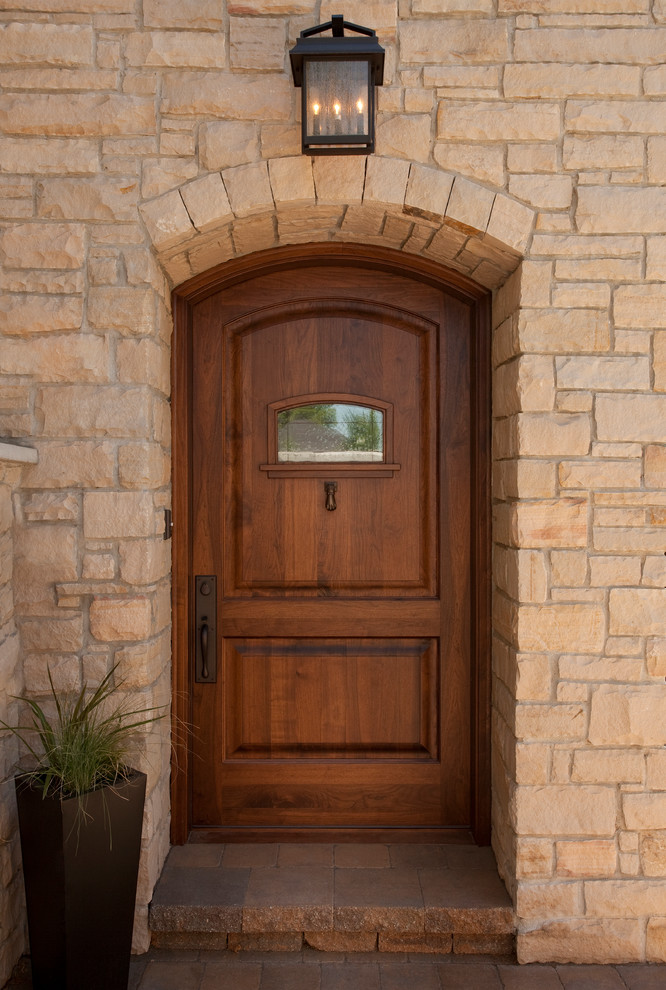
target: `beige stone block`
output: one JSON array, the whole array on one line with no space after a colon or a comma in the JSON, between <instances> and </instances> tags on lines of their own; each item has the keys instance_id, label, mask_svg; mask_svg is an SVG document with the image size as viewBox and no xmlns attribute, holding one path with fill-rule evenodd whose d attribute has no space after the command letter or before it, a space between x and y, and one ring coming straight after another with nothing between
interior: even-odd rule
<instances>
[{"instance_id":1,"label":"beige stone block","mask_svg":"<svg viewBox=\"0 0 666 990\"><path fill-rule=\"evenodd\" d=\"M160 390L163 394L168 395L170 391L170 358L168 349L150 338L143 338L139 340L118 340L116 358L117 364L118 380L125 384L145 384Z\"/></svg>"},{"instance_id":2,"label":"beige stone block","mask_svg":"<svg viewBox=\"0 0 666 990\"><path fill-rule=\"evenodd\" d=\"M536 257L541 256L566 259L564 260L607 258L641 258L643 239L637 236L602 235L597 236L563 233L545 233L537 232L534 236L531 255Z\"/></svg>"},{"instance_id":3,"label":"beige stone block","mask_svg":"<svg viewBox=\"0 0 666 990\"><path fill-rule=\"evenodd\" d=\"M555 604L551 605L524 605L519 608L518 615L517 640L520 650L532 652L554 652L563 653L574 648L582 653L599 652L603 649L605 630L605 618L603 609L599 605L589 604Z\"/></svg>"},{"instance_id":4,"label":"beige stone block","mask_svg":"<svg viewBox=\"0 0 666 990\"><path fill-rule=\"evenodd\" d=\"M555 363L558 388L575 389L620 390L645 390L650 388L650 376L649 359L645 357L607 357L597 356L591 357L573 356L556 358Z\"/></svg>"},{"instance_id":5,"label":"beige stone block","mask_svg":"<svg viewBox=\"0 0 666 990\"><path fill-rule=\"evenodd\" d=\"M71 493L63 493L43 492L23 497L23 517L29 522L44 522L67 521L77 523L79 518L79 502L77 496Z\"/></svg>"},{"instance_id":6,"label":"beige stone block","mask_svg":"<svg viewBox=\"0 0 666 990\"><path fill-rule=\"evenodd\" d=\"M14 542L15 561L14 566L14 580L15 584L14 599L17 608L43 603L53 604L53 582L76 580L78 559L77 546L77 533L75 527L42 523L37 526L19 527Z\"/></svg>"},{"instance_id":7,"label":"beige stone block","mask_svg":"<svg viewBox=\"0 0 666 990\"><path fill-rule=\"evenodd\" d=\"M43 218L106 221L132 221L136 219L136 204L138 196L138 183L132 180L102 176L92 178L52 178L36 183L38 216Z\"/></svg>"},{"instance_id":8,"label":"beige stone block","mask_svg":"<svg viewBox=\"0 0 666 990\"><path fill-rule=\"evenodd\" d=\"M516 679L515 693L517 701L546 701L550 699L552 692L552 673L550 660L546 657L540 655L518 654L516 660Z\"/></svg>"},{"instance_id":9,"label":"beige stone block","mask_svg":"<svg viewBox=\"0 0 666 990\"><path fill-rule=\"evenodd\" d=\"M579 170L601 170L611 168L621 169L628 168L643 168L644 142L642 138L624 135L613 134L611 135L566 135L564 139L563 154L563 164L566 169Z\"/></svg>"},{"instance_id":10,"label":"beige stone block","mask_svg":"<svg viewBox=\"0 0 666 990\"><path fill-rule=\"evenodd\" d=\"M648 919L646 934L646 945L645 958L648 963L662 963L666 962L666 918L657 918L653 917Z\"/></svg>"},{"instance_id":11,"label":"beige stone block","mask_svg":"<svg viewBox=\"0 0 666 990\"><path fill-rule=\"evenodd\" d=\"M585 883L586 912L590 917L621 918L666 914L666 881L631 879L621 880L592 880Z\"/></svg>"},{"instance_id":12,"label":"beige stone block","mask_svg":"<svg viewBox=\"0 0 666 990\"><path fill-rule=\"evenodd\" d=\"M640 861L644 877L666 877L666 832L647 832L640 835Z\"/></svg>"},{"instance_id":13,"label":"beige stone block","mask_svg":"<svg viewBox=\"0 0 666 990\"><path fill-rule=\"evenodd\" d=\"M149 27L178 28L184 28L188 30L219 30L223 25L223 9L218 0L143 0L143 16L145 25Z\"/></svg>"},{"instance_id":14,"label":"beige stone block","mask_svg":"<svg viewBox=\"0 0 666 990\"><path fill-rule=\"evenodd\" d=\"M666 140L662 137L653 137L648 140L648 180L652 183L658 183L662 184L666 182Z\"/></svg>"},{"instance_id":15,"label":"beige stone block","mask_svg":"<svg viewBox=\"0 0 666 990\"><path fill-rule=\"evenodd\" d=\"M145 389L92 385L74 385L63 387L53 387L40 390L37 395L36 407L44 419L43 436L88 438L98 436L134 437L146 435L149 431L151 402L149 393Z\"/></svg>"},{"instance_id":16,"label":"beige stone block","mask_svg":"<svg viewBox=\"0 0 666 990\"><path fill-rule=\"evenodd\" d=\"M162 195L170 190L174 189L187 182L198 174L198 167L194 161L183 161L178 158L163 158L156 161L144 160L141 167L141 190L142 198L147 199Z\"/></svg>"},{"instance_id":17,"label":"beige stone block","mask_svg":"<svg viewBox=\"0 0 666 990\"><path fill-rule=\"evenodd\" d=\"M315 191L311 160L306 155L293 158L278 158L269 162L269 175L273 198L277 207L286 206L301 206L314 203L315 197Z\"/></svg>"},{"instance_id":18,"label":"beige stone block","mask_svg":"<svg viewBox=\"0 0 666 990\"><path fill-rule=\"evenodd\" d=\"M642 64L659 64L662 60L666 42L666 30L658 28L647 31L638 31L634 29L616 28L609 30L602 28L587 28L584 32L577 28L552 28L546 31L536 29L517 31L514 52L517 62L607 63L612 62L625 65L632 63Z\"/></svg>"},{"instance_id":19,"label":"beige stone block","mask_svg":"<svg viewBox=\"0 0 666 990\"><path fill-rule=\"evenodd\" d=\"M514 745L516 766L515 777L516 785L542 785L547 784L552 746L532 743L526 745L519 743Z\"/></svg>"},{"instance_id":20,"label":"beige stone block","mask_svg":"<svg viewBox=\"0 0 666 990\"><path fill-rule=\"evenodd\" d=\"M637 686L607 685L602 684L592 694L589 734L589 740L594 746L613 745L629 745L634 746L663 745L665 740L662 712L666 695L666 688L652 684Z\"/></svg>"},{"instance_id":21,"label":"beige stone block","mask_svg":"<svg viewBox=\"0 0 666 990\"><path fill-rule=\"evenodd\" d=\"M572 192L572 181L569 176L555 175L512 175L509 180L509 192L517 198L526 202L531 206L541 209L568 209L571 202Z\"/></svg>"},{"instance_id":22,"label":"beige stone block","mask_svg":"<svg viewBox=\"0 0 666 990\"><path fill-rule=\"evenodd\" d=\"M516 898L516 912L519 918L528 920L549 917L575 916L583 913L582 894L582 884L567 882L557 882L552 879L545 883L523 883L518 886Z\"/></svg>"},{"instance_id":23,"label":"beige stone block","mask_svg":"<svg viewBox=\"0 0 666 990\"><path fill-rule=\"evenodd\" d=\"M49 672L56 691L71 693L80 690L80 661L78 656L69 654L55 655L32 654L27 656L25 660L25 680L27 693L31 696L50 695L52 690L49 678Z\"/></svg>"},{"instance_id":24,"label":"beige stone block","mask_svg":"<svg viewBox=\"0 0 666 990\"><path fill-rule=\"evenodd\" d=\"M534 213L529 207L501 194L497 194L492 207L490 218L486 231L487 236L497 240L515 250L521 252L525 250L531 235L535 217Z\"/></svg>"},{"instance_id":25,"label":"beige stone block","mask_svg":"<svg viewBox=\"0 0 666 990\"><path fill-rule=\"evenodd\" d=\"M518 879L527 879L552 876L553 868L553 842L545 839L531 839L517 838L516 843L516 858L515 871Z\"/></svg>"},{"instance_id":26,"label":"beige stone block","mask_svg":"<svg viewBox=\"0 0 666 990\"><path fill-rule=\"evenodd\" d=\"M517 440L519 453L529 456L552 456L588 454L590 441L590 418L585 414L553 413L527 413L517 415Z\"/></svg>"},{"instance_id":27,"label":"beige stone block","mask_svg":"<svg viewBox=\"0 0 666 990\"><path fill-rule=\"evenodd\" d=\"M544 102L537 105L498 101L474 101L465 103L459 107L449 102L440 103L437 115L437 138L441 140L492 141L545 141L558 139L560 130L559 104ZM427 22L413 22L421 25Z\"/></svg>"},{"instance_id":28,"label":"beige stone block","mask_svg":"<svg viewBox=\"0 0 666 990\"><path fill-rule=\"evenodd\" d=\"M275 208L268 174L267 163L263 162L225 170L223 178L232 210L236 216L249 216Z\"/></svg>"},{"instance_id":29,"label":"beige stone block","mask_svg":"<svg viewBox=\"0 0 666 990\"><path fill-rule=\"evenodd\" d=\"M641 567L641 561L639 557L604 556L591 556L590 561L590 584L594 587L610 587L616 585L636 585L640 583Z\"/></svg>"},{"instance_id":30,"label":"beige stone block","mask_svg":"<svg viewBox=\"0 0 666 990\"><path fill-rule=\"evenodd\" d=\"M599 440L622 441L663 441L664 437L663 425L666 420L666 397L650 395L625 395L605 396L598 396L596 410L597 432Z\"/></svg>"},{"instance_id":31,"label":"beige stone block","mask_svg":"<svg viewBox=\"0 0 666 990\"><path fill-rule=\"evenodd\" d=\"M587 309L566 309L536 310L524 309L519 315L518 334L520 347L524 350L545 353L564 353L599 352L608 351L610 344L608 318L606 314Z\"/></svg>"},{"instance_id":32,"label":"beige stone block","mask_svg":"<svg viewBox=\"0 0 666 990\"><path fill-rule=\"evenodd\" d=\"M99 151L97 141L84 138L75 138L1 137L0 142L0 174L4 172L10 173L46 175L58 173L96 174L99 170Z\"/></svg>"},{"instance_id":33,"label":"beige stone block","mask_svg":"<svg viewBox=\"0 0 666 990\"><path fill-rule=\"evenodd\" d=\"M556 466L550 462L520 459L500 462L495 467L496 490L500 498L550 498L555 495L556 487Z\"/></svg>"},{"instance_id":34,"label":"beige stone block","mask_svg":"<svg viewBox=\"0 0 666 990\"><path fill-rule=\"evenodd\" d=\"M593 532L593 539L594 549L603 553L625 553L629 554L646 553L655 553L663 551L663 532L660 528L650 529L639 529L634 522L634 528L611 527L605 528L595 526Z\"/></svg>"},{"instance_id":35,"label":"beige stone block","mask_svg":"<svg viewBox=\"0 0 666 990\"><path fill-rule=\"evenodd\" d=\"M0 370L3 374L31 376L42 382L108 382L110 375L109 341L100 337L85 335L69 335L44 338L40 336L33 340L5 339L0 356Z\"/></svg>"},{"instance_id":36,"label":"beige stone block","mask_svg":"<svg viewBox=\"0 0 666 990\"><path fill-rule=\"evenodd\" d=\"M267 159L284 156L294 156L301 153L301 129L297 123L266 123L261 126L261 157ZM342 164L344 159L339 159L337 164ZM259 157L259 155L252 155L249 159ZM314 159L314 165L318 159Z\"/></svg>"},{"instance_id":37,"label":"beige stone block","mask_svg":"<svg viewBox=\"0 0 666 990\"><path fill-rule=\"evenodd\" d=\"M647 790L655 791L660 790L666 790L666 750L660 748L647 753Z\"/></svg>"},{"instance_id":38,"label":"beige stone block","mask_svg":"<svg viewBox=\"0 0 666 990\"><path fill-rule=\"evenodd\" d=\"M664 328L666 324L666 319L664 315L666 303L666 285L653 283L652 284L630 285L621 286L616 289L614 295L614 304L615 322L617 326L644 328Z\"/></svg>"},{"instance_id":39,"label":"beige stone block","mask_svg":"<svg viewBox=\"0 0 666 990\"><path fill-rule=\"evenodd\" d=\"M230 0L228 6L230 14L255 15L270 14L274 15L291 14L311 14L311 3L307 0Z\"/></svg>"},{"instance_id":40,"label":"beige stone block","mask_svg":"<svg viewBox=\"0 0 666 990\"><path fill-rule=\"evenodd\" d=\"M91 580L112 580L116 575L116 569L115 558L110 554L89 553L84 555L82 567L82 575L84 579Z\"/></svg>"},{"instance_id":41,"label":"beige stone block","mask_svg":"<svg viewBox=\"0 0 666 990\"><path fill-rule=\"evenodd\" d=\"M620 588L611 590L609 600L610 634L649 635L666 636L666 589L640 588Z\"/></svg>"},{"instance_id":42,"label":"beige stone block","mask_svg":"<svg viewBox=\"0 0 666 990\"><path fill-rule=\"evenodd\" d=\"M92 136L154 133L156 123L154 105L151 101L139 97L116 94L71 94L9 95L0 96L0 126L7 134L22 134L76 136Z\"/></svg>"},{"instance_id":43,"label":"beige stone block","mask_svg":"<svg viewBox=\"0 0 666 990\"><path fill-rule=\"evenodd\" d=\"M204 72L196 71L182 72L175 71L164 73L161 110L166 114L194 116L211 115L221 118L236 120L285 120L289 118L295 94L293 85L286 75L271 74L257 75L210 71Z\"/></svg>"},{"instance_id":44,"label":"beige stone block","mask_svg":"<svg viewBox=\"0 0 666 990\"><path fill-rule=\"evenodd\" d=\"M163 487L168 483L170 476L170 462L162 447L154 443L130 444L121 445L118 451L118 470L120 483L125 488L158 488Z\"/></svg>"},{"instance_id":45,"label":"beige stone block","mask_svg":"<svg viewBox=\"0 0 666 990\"><path fill-rule=\"evenodd\" d=\"M171 67L222 68L226 67L226 55L224 34L190 31L171 31L136 32L129 35L126 43L125 54L128 65L144 67Z\"/></svg>"},{"instance_id":46,"label":"beige stone block","mask_svg":"<svg viewBox=\"0 0 666 990\"><path fill-rule=\"evenodd\" d=\"M559 167L556 146L552 144L540 144L518 145L508 145L507 154L508 171L518 173L555 173L559 171Z\"/></svg>"},{"instance_id":47,"label":"beige stone block","mask_svg":"<svg viewBox=\"0 0 666 990\"><path fill-rule=\"evenodd\" d=\"M150 598L137 595L131 598L94 598L90 606L90 627L92 636L101 642L135 641L146 639L152 634L152 611Z\"/></svg>"},{"instance_id":48,"label":"beige stone block","mask_svg":"<svg viewBox=\"0 0 666 990\"><path fill-rule=\"evenodd\" d=\"M249 163L259 158L259 145L256 125L248 122L226 120L202 123L199 129L199 152L201 164L208 170L218 170Z\"/></svg>"},{"instance_id":49,"label":"beige stone block","mask_svg":"<svg viewBox=\"0 0 666 990\"><path fill-rule=\"evenodd\" d=\"M379 114L376 126L376 153L381 156L404 158L410 161L426 162L430 159L431 143L431 114L414 114L402 113L398 116Z\"/></svg>"},{"instance_id":50,"label":"beige stone block","mask_svg":"<svg viewBox=\"0 0 666 990\"><path fill-rule=\"evenodd\" d=\"M24 336L36 333L79 330L82 322L83 302L81 298L62 296L12 296L6 294L0 301L0 313L4 333Z\"/></svg>"},{"instance_id":51,"label":"beige stone block","mask_svg":"<svg viewBox=\"0 0 666 990\"><path fill-rule=\"evenodd\" d=\"M170 653L170 645L168 637L163 635L154 640L134 646L128 646L116 651L114 659L118 666L118 674L126 690L140 690L153 683L160 677L169 661Z\"/></svg>"},{"instance_id":52,"label":"beige stone block","mask_svg":"<svg viewBox=\"0 0 666 990\"><path fill-rule=\"evenodd\" d=\"M656 445L648 445L645 449L645 481L646 487L659 489L666 488L666 446Z\"/></svg>"},{"instance_id":53,"label":"beige stone block","mask_svg":"<svg viewBox=\"0 0 666 990\"><path fill-rule=\"evenodd\" d=\"M640 232L644 234L663 232L662 218L666 209L666 187L632 188L620 188L616 186L584 186L579 189L576 219L581 232L595 234Z\"/></svg>"},{"instance_id":54,"label":"beige stone block","mask_svg":"<svg viewBox=\"0 0 666 990\"><path fill-rule=\"evenodd\" d=\"M550 357L538 355L524 355L499 367L495 373L494 386L494 414L498 416L509 415L516 412L539 412L552 410L555 396L553 361Z\"/></svg>"},{"instance_id":55,"label":"beige stone block","mask_svg":"<svg viewBox=\"0 0 666 990\"><path fill-rule=\"evenodd\" d=\"M454 181L449 200L446 209L447 221L453 222L457 227L458 223L464 229L470 228L474 230L485 231L488 225L495 198L495 194L489 190L464 178L457 176Z\"/></svg>"},{"instance_id":56,"label":"beige stone block","mask_svg":"<svg viewBox=\"0 0 666 990\"><path fill-rule=\"evenodd\" d=\"M351 156L339 158L322 156L313 158L313 173L316 191L317 202L323 204L347 203L352 204L362 202L365 177L365 162L361 157Z\"/></svg>"},{"instance_id":57,"label":"beige stone block","mask_svg":"<svg viewBox=\"0 0 666 990\"><path fill-rule=\"evenodd\" d=\"M21 477L26 488L61 488L109 487L113 482L115 456L113 444L106 442L94 442L82 441L70 443L62 443L51 441L38 444L39 460L37 464L26 466Z\"/></svg>"},{"instance_id":58,"label":"beige stone block","mask_svg":"<svg viewBox=\"0 0 666 990\"><path fill-rule=\"evenodd\" d=\"M364 202L369 204L374 203L384 203L395 204L402 207L404 203L410 166L408 162L396 159L369 157L367 161L366 181L364 191Z\"/></svg>"},{"instance_id":59,"label":"beige stone block","mask_svg":"<svg viewBox=\"0 0 666 990\"><path fill-rule=\"evenodd\" d=\"M647 237L647 251L646 274L646 279L663 280L666 276L666 236Z\"/></svg>"},{"instance_id":60,"label":"beige stone block","mask_svg":"<svg viewBox=\"0 0 666 990\"><path fill-rule=\"evenodd\" d=\"M586 584L587 578L588 554L584 551L560 551L554 550L551 554L551 575L553 584L562 587L578 587Z\"/></svg>"},{"instance_id":61,"label":"beige stone block","mask_svg":"<svg viewBox=\"0 0 666 990\"><path fill-rule=\"evenodd\" d=\"M453 144L445 142L435 144L433 152L434 159L443 169L468 176L480 182L486 182L496 186L502 186L504 181L504 148L500 145L473 145Z\"/></svg>"},{"instance_id":62,"label":"beige stone block","mask_svg":"<svg viewBox=\"0 0 666 990\"><path fill-rule=\"evenodd\" d=\"M640 68L636 66L604 64L574 65L570 64L556 64L549 62L542 64L528 63L506 64L504 76L504 94L507 98L520 99L530 98L543 99L568 99L575 97L608 95L612 97L640 95Z\"/></svg>"},{"instance_id":63,"label":"beige stone block","mask_svg":"<svg viewBox=\"0 0 666 990\"><path fill-rule=\"evenodd\" d=\"M567 261L557 261L555 271L556 278L565 281L597 280L601 279L614 282L621 281L637 281L642 279L640 259L627 259L605 258L603 259L586 259ZM607 302L607 296L603 296L605 300L604 306ZM594 283L587 283L591 288Z\"/></svg>"},{"instance_id":64,"label":"beige stone block","mask_svg":"<svg viewBox=\"0 0 666 990\"><path fill-rule=\"evenodd\" d=\"M453 184L453 177L434 169L415 164L410 170L405 199L405 206L408 211L413 212L417 215L442 217L445 215Z\"/></svg>"},{"instance_id":65,"label":"beige stone block","mask_svg":"<svg viewBox=\"0 0 666 990\"><path fill-rule=\"evenodd\" d=\"M104 286L90 288L88 295L87 316L90 325L97 328L117 330L124 334L146 335L153 331L155 324L155 298L152 289L147 287Z\"/></svg>"},{"instance_id":66,"label":"beige stone block","mask_svg":"<svg viewBox=\"0 0 666 990\"><path fill-rule=\"evenodd\" d=\"M151 492L85 492L83 505L84 535L89 539L106 539L154 536L156 530L153 498Z\"/></svg>"},{"instance_id":67,"label":"beige stone block","mask_svg":"<svg viewBox=\"0 0 666 990\"><path fill-rule=\"evenodd\" d=\"M654 587L662 587L666 586L666 560L663 555L659 557L646 557L643 571L642 582L643 585ZM656 522L655 519L650 521Z\"/></svg>"},{"instance_id":68,"label":"beige stone block","mask_svg":"<svg viewBox=\"0 0 666 990\"><path fill-rule=\"evenodd\" d=\"M219 173L215 172L186 185L180 191L184 203L193 224L200 232L206 232L232 220L233 216L226 189Z\"/></svg>"},{"instance_id":69,"label":"beige stone block","mask_svg":"<svg viewBox=\"0 0 666 990\"><path fill-rule=\"evenodd\" d=\"M81 649L83 642L83 625L81 613L73 613L62 619L42 616L34 618L25 618L20 621L21 639L23 649L27 652L33 651L62 653L63 652L75 652Z\"/></svg>"},{"instance_id":70,"label":"beige stone block","mask_svg":"<svg viewBox=\"0 0 666 990\"><path fill-rule=\"evenodd\" d=\"M666 333L660 332L654 334L653 347L653 356L654 386L655 390L662 392L666 391Z\"/></svg>"},{"instance_id":71,"label":"beige stone block","mask_svg":"<svg viewBox=\"0 0 666 990\"><path fill-rule=\"evenodd\" d=\"M524 741L566 741L581 740L585 738L587 715L585 706L578 704L525 704L519 704L516 709L515 730L517 739Z\"/></svg>"},{"instance_id":72,"label":"beige stone block","mask_svg":"<svg viewBox=\"0 0 666 990\"><path fill-rule=\"evenodd\" d=\"M419 18L401 22L400 33L401 60L406 63L422 65L428 63L485 64L504 63L508 58L508 36L506 23L501 21L465 19L449 19L446 24L446 32L442 31L441 21Z\"/></svg>"},{"instance_id":73,"label":"beige stone block","mask_svg":"<svg viewBox=\"0 0 666 990\"><path fill-rule=\"evenodd\" d=\"M531 930L520 932L517 937L517 956L520 963L546 962L604 964L638 962L643 959L643 923L639 920L613 920L574 919L566 921L546 922Z\"/></svg>"},{"instance_id":74,"label":"beige stone block","mask_svg":"<svg viewBox=\"0 0 666 990\"><path fill-rule=\"evenodd\" d=\"M642 102L617 100L602 102L583 102L572 100L566 105L565 124L567 131L622 133L632 133L661 135L666 121L666 110L662 104L646 101Z\"/></svg>"},{"instance_id":75,"label":"beige stone block","mask_svg":"<svg viewBox=\"0 0 666 990\"><path fill-rule=\"evenodd\" d=\"M140 210L153 245L158 251L162 251L173 248L180 243L189 240L196 232L186 208L178 192L173 191L149 203L142 204Z\"/></svg>"},{"instance_id":76,"label":"beige stone block","mask_svg":"<svg viewBox=\"0 0 666 990\"><path fill-rule=\"evenodd\" d=\"M15 21L0 26L0 63L7 65L17 64L21 66L45 64L55 66L67 66L92 65L93 32L89 26L72 24L34 23L30 22L22 23Z\"/></svg>"},{"instance_id":77,"label":"beige stone block","mask_svg":"<svg viewBox=\"0 0 666 990\"><path fill-rule=\"evenodd\" d=\"M575 750L571 776L572 781L576 782L601 784L606 783L643 783L645 775L645 763L643 753L639 750L628 750L612 749L610 750ZM614 866L609 872L614 872Z\"/></svg>"},{"instance_id":78,"label":"beige stone block","mask_svg":"<svg viewBox=\"0 0 666 990\"><path fill-rule=\"evenodd\" d=\"M537 551L508 549L497 546L495 550L497 584L511 596L521 601L538 602L545 601L548 585L544 554Z\"/></svg>"},{"instance_id":79,"label":"beige stone block","mask_svg":"<svg viewBox=\"0 0 666 990\"><path fill-rule=\"evenodd\" d=\"M591 490L609 488L633 488L640 487L641 481L641 467L640 462L634 460L628 461L619 461L605 460L601 461L597 459L586 461L566 461L561 463L559 467L559 480L562 488L566 489Z\"/></svg>"},{"instance_id":80,"label":"beige stone block","mask_svg":"<svg viewBox=\"0 0 666 990\"><path fill-rule=\"evenodd\" d=\"M232 68L263 71L274 70L281 71L285 66L286 23L283 19L265 17L258 20L254 17L241 17L231 16L229 32L230 44L230 63Z\"/></svg>"},{"instance_id":81,"label":"beige stone block","mask_svg":"<svg viewBox=\"0 0 666 990\"><path fill-rule=\"evenodd\" d=\"M517 787L515 795L514 816L518 835L566 837L601 836L612 837L615 832L616 804L614 788L610 787L575 785L552 785L543 787Z\"/></svg>"},{"instance_id":82,"label":"beige stone block","mask_svg":"<svg viewBox=\"0 0 666 990\"><path fill-rule=\"evenodd\" d=\"M4 229L0 237L0 256L7 267L16 268L76 269L82 267L85 255L84 244L85 228L80 224L48 224L35 222L15 225Z\"/></svg>"},{"instance_id":83,"label":"beige stone block","mask_svg":"<svg viewBox=\"0 0 666 990\"><path fill-rule=\"evenodd\" d=\"M587 542L587 500L579 498L560 498L518 503L510 507L509 526L509 538L511 545L523 547L568 547L585 546Z\"/></svg>"},{"instance_id":84,"label":"beige stone block","mask_svg":"<svg viewBox=\"0 0 666 990\"><path fill-rule=\"evenodd\" d=\"M129 541L121 541L119 548L120 568L121 579L131 584L139 586L156 583L170 573L170 544L161 538L157 539L145 539Z\"/></svg>"}]
</instances>

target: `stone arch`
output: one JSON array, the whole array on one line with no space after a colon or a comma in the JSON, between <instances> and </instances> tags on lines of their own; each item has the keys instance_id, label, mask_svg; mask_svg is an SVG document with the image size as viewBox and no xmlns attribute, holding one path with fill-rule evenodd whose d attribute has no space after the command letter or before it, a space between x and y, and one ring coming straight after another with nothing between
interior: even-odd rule
<instances>
[{"instance_id":1,"label":"stone arch","mask_svg":"<svg viewBox=\"0 0 666 990\"><path fill-rule=\"evenodd\" d=\"M289 244L329 241L346 241L377 244L430 258L466 275L486 288L497 289L516 268L529 245L535 218L534 211L505 194L459 175L392 157L311 158L302 156L270 159L207 174L142 205L140 209L158 259L174 285L228 260L253 252Z\"/></svg>"}]
</instances>

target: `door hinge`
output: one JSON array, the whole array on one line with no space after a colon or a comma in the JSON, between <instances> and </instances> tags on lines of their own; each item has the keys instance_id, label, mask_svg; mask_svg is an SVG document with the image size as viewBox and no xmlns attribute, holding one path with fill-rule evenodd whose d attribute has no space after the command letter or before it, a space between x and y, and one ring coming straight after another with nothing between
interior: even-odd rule
<instances>
[{"instance_id":1,"label":"door hinge","mask_svg":"<svg viewBox=\"0 0 666 990\"><path fill-rule=\"evenodd\" d=\"M164 530L163 539L167 540L171 539L173 530L172 510L169 508L164 508Z\"/></svg>"}]
</instances>

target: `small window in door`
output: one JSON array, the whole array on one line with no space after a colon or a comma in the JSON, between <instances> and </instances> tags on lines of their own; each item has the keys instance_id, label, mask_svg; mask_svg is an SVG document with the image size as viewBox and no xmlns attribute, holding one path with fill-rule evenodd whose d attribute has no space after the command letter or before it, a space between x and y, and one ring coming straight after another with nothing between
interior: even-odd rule
<instances>
[{"instance_id":1,"label":"small window in door","mask_svg":"<svg viewBox=\"0 0 666 990\"><path fill-rule=\"evenodd\" d=\"M393 405L376 398L357 395L321 394L298 396L272 403L268 407L268 463L259 467L271 477L319 477L335 468L337 477L378 475L382 477L392 476L400 467L393 462Z\"/></svg>"},{"instance_id":2,"label":"small window in door","mask_svg":"<svg viewBox=\"0 0 666 990\"><path fill-rule=\"evenodd\" d=\"M281 410L277 416L277 462L336 463L382 462L384 458L384 412L371 406L342 403L316 402Z\"/></svg>"}]
</instances>

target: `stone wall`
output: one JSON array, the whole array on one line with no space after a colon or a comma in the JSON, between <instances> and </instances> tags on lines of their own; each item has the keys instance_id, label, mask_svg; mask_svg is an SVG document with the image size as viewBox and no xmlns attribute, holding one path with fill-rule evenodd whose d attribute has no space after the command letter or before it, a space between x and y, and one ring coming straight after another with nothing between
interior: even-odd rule
<instances>
[{"instance_id":1,"label":"stone wall","mask_svg":"<svg viewBox=\"0 0 666 990\"><path fill-rule=\"evenodd\" d=\"M169 544L162 541L162 510L169 500L169 286L230 258L281 244L336 239L380 243L439 261L494 289L495 582L494 845L499 865L517 905L520 959L666 960L666 590L666 318L666 109L666 3L656 0L320 0L27 0L18 14L11 0L0 0L0 240L3 334L0 434L31 438L40 463L23 469L16 501L14 595L21 650L20 680L36 695L44 691L47 662L62 685L95 680L119 661L127 690L152 704L169 696ZM286 53L302 29L336 14L375 28L387 51L386 83L379 92L377 154L369 159L310 159L299 156L298 95L291 82ZM146 906L168 842L168 748L164 724L149 735L136 758L150 774L136 945L146 946Z\"/></svg>"}]
</instances>

